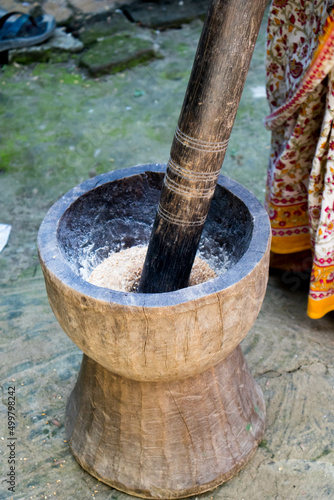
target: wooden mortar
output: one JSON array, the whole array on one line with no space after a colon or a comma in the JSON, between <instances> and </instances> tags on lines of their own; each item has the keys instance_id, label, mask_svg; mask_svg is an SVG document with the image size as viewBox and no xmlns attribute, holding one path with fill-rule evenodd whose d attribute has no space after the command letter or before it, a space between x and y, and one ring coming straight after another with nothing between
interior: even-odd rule
<instances>
[{"instance_id":1,"label":"wooden mortar","mask_svg":"<svg viewBox=\"0 0 334 500\"><path fill-rule=\"evenodd\" d=\"M67 406L66 425L70 448L81 466L100 480L124 492L144 498L177 498L200 494L226 481L238 471L253 454L264 432L265 406L262 393L247 367L239 345L255 321L264 297L268 277L270 228L267 215L255 197L238 183L220 175L200 244L202 259L215 259L218 277L200 285L165 293L126 293L98 287L83 278L111 252L148 242L165 170L164 165L144 165L101 175L84 182L67 193L48 211L39 231L38 248L50 304L62 328L84 353L80 374ZM218 251L225 244L225 257ZM228 269L224 272L227 257Z\"/></svg>"}]
</instances>

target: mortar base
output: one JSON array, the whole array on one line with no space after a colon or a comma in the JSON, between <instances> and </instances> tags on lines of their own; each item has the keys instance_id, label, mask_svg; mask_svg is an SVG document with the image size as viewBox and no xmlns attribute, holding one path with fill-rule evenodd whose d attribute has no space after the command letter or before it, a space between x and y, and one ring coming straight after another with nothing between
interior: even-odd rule
<instances>
[{"instance_id":1,"label":"mortar base","mask_svg":"<svg viewBox=\"0 0 334 500\"><path fill-rule=\"evenodd\" d=\"M79 377L68 401L66 419L66 428L71 449L79 464L88 472L105 483L126 493L145 498L180 498L199 494L212 489L229 479L241 469L255 451L264 433L265 405L261 390L249 371L239 345L229 356L216 366L201 374L186 379L167 382L142 382L128 379L112 373L84 355Z\"/></svg>"}]
</instances>

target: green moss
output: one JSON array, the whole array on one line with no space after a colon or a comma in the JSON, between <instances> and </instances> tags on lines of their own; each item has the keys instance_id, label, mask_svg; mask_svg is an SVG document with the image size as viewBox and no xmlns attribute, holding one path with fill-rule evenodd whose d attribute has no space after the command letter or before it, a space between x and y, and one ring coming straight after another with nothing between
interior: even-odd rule
<instances>
[{"instance_id":1,"label":"green moss","mask_svg":"<svg viewBox=\"0 0 334 500\"><path fill-rule=\"evenodd\" d=\"M310 461L318 461L331 453L332 453L332 450L326 447L323 451L323 452L319 454L319 455L315 458Z\"/></svg>"},{"instance_id":2,"label":"green moss","mask_svg":"<svg viewBox=\"0 0 334 500\"><path fill-rule=\"evenodd\" d=\"M179 43L176 48L178 53L181 55L184 55L188 53L190 49L189 45L185 43Z\"/></svg>"},{"instance_id":3,"label":"green moss","mask_svg":"<svg viewBox=\"0 0 334 500\"><path fill-rule=\"evenodd\" d=\"M12 60L19 64L26 65L37 63L48 63L46 62L55 63L59 63L66 62L70 59L71 55L69 52L58 50L53 48L49 48L51 49L40 51L42 50L35 50L34 52L31 48L29 51L22 51L17 53L12 56Z\"/></svg>"},{"instance_id":4,"label":"green moss","mask_svg":"<svg viewBox=\"0 0 334 500\"><path fill-rule=\"evenodd\" d=\"M16 63L26 65L37 62L48 62L51 58L51 50L48 50L44 51L29 51L18 53L13 56L12 61L15 61Z\"/></svg>"},{"instance_id":5,"label":"green moss","mask_svg":"<svg viewBox=\"0 0 334 500\"><path fill-rule=\"evenodd\" d=\"M13 76L17 73L17 70L14 66L10 65L6 65L2 68L1 73L2 73L1 77L5 80L12 77Z\"/></svg>"},{"instance_id":6,"label":"green moss","mask_svg":"<svg viewBox=\"0 0 334 500\"><path fill-rule=\"evenodd\" d=\"M110 21L105 21L97 22L91 25L86 26L80 31L79 38L83 42L85 46L91 45L101 38L110 37L118 33L125 31L132 34L136 34L141 29L136 25L131 23L122 15L121 15L111 17Z\"/></svg>"},{"instance_id":7,"label":"green moss","mask_svg":"<svg viewBox=\"0 0 334 500\"><path fill-rule=\"evenodd\" d=\"M187 68L178 61L175 61L170 63L165 66L165 70L162 73L162 77L168 80L175 80L188 79L190 75L190 70L191 69Z\"/></svg>"},{"instance_id":8,"label":"green moss","mask_svg":"<svg viewBox=\"0 0 334 500\"><path fill-rule=\"evenodd\" d=\"M74 59L76 55L72 55L71 57L70 53L61 51L57 52L58 51L52 51L50 55L49 62L54 63L63 63L67 62L70 58Z\"/></svg>"},{"instance_id":9,"label":"green moss","mask_svg":"<svg viewBox=\"0 0 334 500\"><path fill-rule=\"evenodd\" d=\"M82 56L80 60L81 66L86 67L93 76L119 72L125 69L134 67L139 64L149 60L155 58L156 54L151 41L132 36L128 33L122 33L104 39L87 50Z\"/></svg>"},{"instance_id":10,"label":"green moss","mask_svg":"<svg viewBox=\"0 0 334 500\"><path fill-rule=\"evenodd\" d=\"M170 137L170 143L172 140L172 135L170 132L170 130L166 130L166 126L165 128L162 124L154 127L150 127L150 126L146 128L146 133L147 137L148 137L154 141L159 141L157 142L165 143L167 138Z\"/></svg>"}]
</instances>

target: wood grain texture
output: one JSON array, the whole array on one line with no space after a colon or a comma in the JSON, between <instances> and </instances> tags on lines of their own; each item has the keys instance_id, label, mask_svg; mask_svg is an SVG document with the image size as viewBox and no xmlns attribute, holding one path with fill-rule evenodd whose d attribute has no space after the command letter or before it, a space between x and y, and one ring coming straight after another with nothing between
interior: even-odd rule
<instances>
[{"instance_id":1,"label":"wood grain texture","mask_svg":"<svg viewBox=\"0 0 334 500\"><path fill-rule=\"evenodd\" d=\"M128 306L96 299L64 284L60 278L52 273L42 264L49 301L56 317L63 329L76 345L88 356L110 371L137 380L147 381L170 380L193 376L222 361L243 339L253 324L259 312L265 293L268 277L269 245L266 253L255 268L245 277L235 284L218 292L206 295L196 300L169 306L161 302L161 307L132 307L130 300Z\"/></svg>"},{"instance_id":2,"label":"wood grain texture","mask_svg":"<svg viewBox=\"0 0 334 500\"><path fill-rule=\"evenodd\" d=\"M138 290L142 293L156 293L176 290L187 286L194 259L223 161L251 59L267 0L211 0L199 43L191 75L172 146L159 205Z\"/></svg>"},{"instance_id":3,"label":"wood grain texture","mask_svg":"<svg viewBox=\"0 0 334 500\"><path fill-rule=\"evenodd\" d=\"M198 494L211 489L227 480L238 471L253 454L264 432L265 407L262 392L248 370L240 348L238 346L232 354L214 368L210 369L203 374L180 381L157 383L138 382L124 378L107 371L88 357L84 356L79 378L69 400L67 408L67 433L73 453L83 468L102 481L124 492L147 498L178 498Z\"/></svg>"},{"instance_id":4,"label":"wood grain texture","mask_svg":"<svg viewBox=\"0 0 334 500\"><path fill-rule=\"evenodd\" d=\"M166 381L194 376L217 364L230 354L246 335L256 319L265 294L268 276L270 236L270 228L266 212L253 195L233 181L220 178L219 187L225 183L230 195L231 213L240 216L241 208L246 206L250 216L246 218L244 232L249 228L251 240L241 259L221 276L208 283L166 294L148 294L115 292L92 285L78 277L71 264L72 255L76 247L69 247L66 254L62 249L62 231L67 232L69 241L81 240L82 226L93 215L95 223L97 211L94 207L97 181L92 179L75 188L52 207L44 221L39 233L39 254L50 304L59 323L70 338L87 356L114 373L137 381ZM115 200L106 196L112 185L114 177L123 179L121 186L116 180L117 193L122 199L122 189L131 193L138 191L138 182L141 187L140 201L151 196L148 183L142 184L139 174L158 167L143 165L127 171L110 173L99 178L98 200L108 207L98 223L104 228L112 222L108 218ZM125 216L134 222L142 214L126 212ZM225 194L227 190L217 190L217 202ZM63 220L70 209L69 225L64 226ZM80 225L77 236L75 222L79 216ZM129 197L127 204L131 209L134 205ZM238 248L231 248L231 252L238 252ZM119 217L120 210L116 210L115 216ZM219 226L213 226L217 232Z\"/></svg>"}]
</instances>

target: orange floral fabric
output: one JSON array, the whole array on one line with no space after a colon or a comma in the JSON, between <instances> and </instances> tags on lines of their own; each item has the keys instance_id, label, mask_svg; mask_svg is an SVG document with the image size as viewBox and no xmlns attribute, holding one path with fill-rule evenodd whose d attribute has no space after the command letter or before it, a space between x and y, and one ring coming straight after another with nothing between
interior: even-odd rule
<instances>
[{"instance_id":1,"label":"orange floral fabric","mask_svg":"<svg viewBox=\"0 0 334 500\"><path fill-rule=\"evenodd\" d=\"M266 78L267 94L271 113L265 120L266 126L272 131L271 150L268 169L266 192L266 207L270 218L272 230L272 251L281 254L293 253L312 248L314 256L310 287L308 313L311 318L319 318L334 308L334 134L332 130L334 111L334 21L332 16L333 0L273 0L268 21Z\"/></svg>"}]
</instances>

